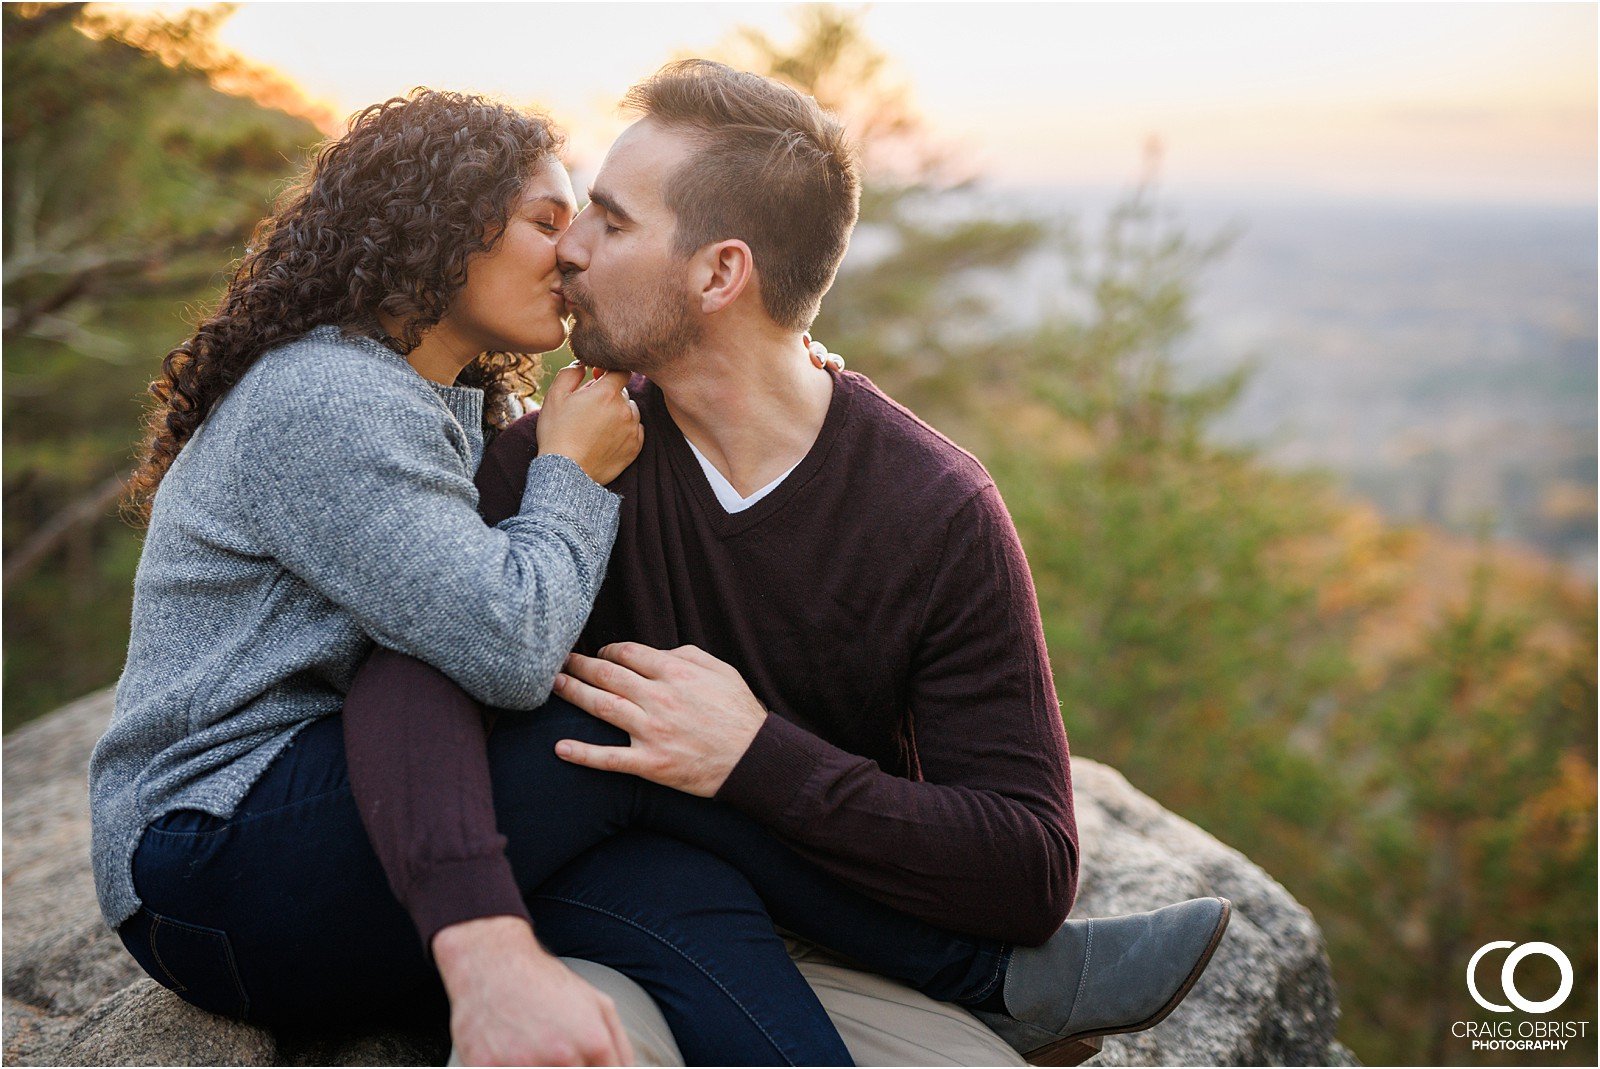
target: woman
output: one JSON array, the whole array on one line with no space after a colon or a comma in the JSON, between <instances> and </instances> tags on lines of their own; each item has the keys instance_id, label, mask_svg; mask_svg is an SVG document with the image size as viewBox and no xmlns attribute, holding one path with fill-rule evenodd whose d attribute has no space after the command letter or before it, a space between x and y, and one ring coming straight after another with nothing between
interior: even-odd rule
<instances>
[{"instance_id":1,"label":"woman","mask_svg":"<svg viewBox=\"0 0 1600 1069\"><path fill-rule=\"evenodd\" d=\"M338 1018L438 995L436 981L373 864L331 871L350 912L306 917L287 891L315 859L343 859L365 840L344 784L317 778L309 759L373 639L444 665L479 698L518 709L538 705L589 611L615 530L617 499L602 488L636 455L642 433L619 374L585 383L576 367L558 374L544 405L550 455L531 466L526 508L496 529L482 524L471 479L486 437L517 417L537 364L523 355L559 348L564 338L554 247L573 210L570 182L557 157L561 138L545 119L461 95L421 92L361 112L258 229L216 312L164 360L143 461L130 487L130 507L149 527L136 579L131 641L112 723L90 759L94 868L103 915L150 974L200 1006L271 1024L307 1019L295 997L324 954L361 954L365 986L323 1009ZM220 883L180 879L205 868L196 850L216 861ZM180 868L163 864L161 845L192 848ZM255 917L258 928L222 926L233 915ZM259 854L283 870L248 868Z\"/></svg>"},{"instance_id":2,"label":"woman","mask_svg":"<svg viewBox=\"0 0 1600 1069\"><path fill-rule=\"evenodd\" d=\"M215 313L167 358L131 503L150 525L136 581L131 643L112 722L90 762L96 883L104 915L146 972L197 1006L275 1027L440 1011L446 992L372 852L351 795L338 714L359 664L375 643L438 667L485 705L521 711L540 707L592 604L616 527L617 499L603 488L637 455L642 433L620 376L562 371L545 400L521 511L492 529L478 519L472 477L485 439L516 416L533 367L518 354L553 349L563 340L555 243L575 211L569 180L556 159L560 139L544 119L462 95L423 91L364 110L259 230ZM661 872L704 907L675 919L693 940L742 948L737 980L710 983L681 947L639 969L691 1061L847 1065L850 1055L771 930L771 918L936 996L999 1013L1011 947L940 931L852 892L715 802L643 788L627 777L580 777L552 755L553 740L606 727L554 702L507 733L528 826L507 829L523 846L525 893L625 826L738 845L749 882L726 863L680 843L661 855ZM629 1054L612 1006L572 977L536 1011L607 1034L572 1056L612 1062ZM636 965L636 927L589 917L570 933L591 957ZM441 960L448 995L469 998L475 977L452 977ZM557 954L564 935L554 923L540 935ZM568 820L540 819L576 804Z\"/></svg>"}]
</instances>

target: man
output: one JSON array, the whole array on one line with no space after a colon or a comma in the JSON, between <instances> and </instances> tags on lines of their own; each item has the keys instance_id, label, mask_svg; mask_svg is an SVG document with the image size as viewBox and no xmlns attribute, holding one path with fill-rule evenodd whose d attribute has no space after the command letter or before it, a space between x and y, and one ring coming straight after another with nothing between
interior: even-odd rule
<instances>
[{"instance_id":1,"label":"man","mask_svg":"<svg viewBox=\"0 0 1600 1069\"><path fill-rule=\"evenodd\" d=\"M986 989L965 1002L1029 1057L1083 1059L1096 1035L1148 1027L1174 1008L1201 972L1227 924L1227 903L1208 898L1129 918L1065 923L1079 876L1067 749L1026 560L998 492L982 466L860 377L813 360L803 337L841 261L856 217L860 182L841 127L808 99L765 79L702 61L684 61L629 92L628 103L643 117L613 145L579 216L558 245L578 359L596 368L634 371L645 449L611 489L623 496L623 517L604 588L555 694L611 726L613 736L551 739L562 761L655 783L753 818L820 872L920 923L1006 944ZM453 1031L464 1059L626 1058L625 1046L567 1041L600 1014L530 939L516 873L484 862L498 847L483 763L463 776L464 758L483 749L482 723L410 667L379 656L364 669L345 711L352 784L377 850L453 990ZM926 1064L935 1055L993 1065L1016 1056L964 1014L891 997L875 1001L921 1014L847 1030L838 1002L830 1006L855 1059ZM671 897L663 883L702 862L680 851L668 866L648 836L604 844L549 882L606 886L617 897ZM532 416L506 432L487 451L477 479L489 523L514 512L535 446ZM563 918L559 907L582 905L596 924L619 914L542 886L534 927L544 939L579 939L583 921ZM657 864L629 891L628 850ZM425 739L408 754L386 753L384 735ZM495 805L517 769L495 767ZM609 961L631 975L656 963ZM512 730L537 729L537 710ZM676 990L657 979L658 1002Z\"/></svg>"}]
</instances>

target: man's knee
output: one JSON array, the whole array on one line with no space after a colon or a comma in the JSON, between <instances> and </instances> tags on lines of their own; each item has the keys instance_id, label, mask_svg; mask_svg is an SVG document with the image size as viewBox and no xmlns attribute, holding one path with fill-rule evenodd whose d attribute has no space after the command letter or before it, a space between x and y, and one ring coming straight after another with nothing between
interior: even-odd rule
<instances>
[{"instance_id":1,"label":"man's knee","mask_svg":"<svg viewBox=\"0 0 1600 1069\"><path fill-rule=\"evenodd\" d=\"M637 1066L685 1066L685 1060L656 1002L635 982L613 968L580 958L562 958L564 962L593 987L612 998L622 1025L633 1047Z\"/></svg>"},{"instance_id":2,"label":"man's knee","mask_svg":"<svg viewBox=\"0 0 1600 1069\"><path fill-rule=\"evenodd\" d=\"M680 1067L687 1064L657 1004L638 984L614 969L592 961L569 957L560 959L593 987L611 998L615 1005L620 1022L633 1048L636 1065L645 1066ZM452 1049L447 1066L461 1065Z\"/></svg>"},{"instance_id":3,"label":"man's knee","mask_svg":"<svg viewBox=\"0 0 1600 1069\"><path fill-rule=\"evenodd\" d=\"M897 981L852 967L840 959L800 939L785 937L790 955L836 1026L857 1065L1020 1066L1026 1064L1014 1049L966 1010L953 1004L937 1001Z\"/></svg>"}]
</instances>

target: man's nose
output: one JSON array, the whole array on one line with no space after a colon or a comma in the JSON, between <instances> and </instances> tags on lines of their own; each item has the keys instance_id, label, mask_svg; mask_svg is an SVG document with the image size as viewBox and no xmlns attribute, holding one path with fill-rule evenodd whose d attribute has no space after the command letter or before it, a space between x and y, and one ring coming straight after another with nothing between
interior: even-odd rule
<instances>
[{"instance_id":1,"label":"man's nose","mask_svg":"<svg viewBox=\"0 0 1600 1069\"><path fill-rule=\"evenodd\" d=\"M587 251L582 239L581 232L585 229L583 215L579 215L558 240L555 250L558 270L565 274L584 270L587 263Z\"/></svg>"}]
</instances>

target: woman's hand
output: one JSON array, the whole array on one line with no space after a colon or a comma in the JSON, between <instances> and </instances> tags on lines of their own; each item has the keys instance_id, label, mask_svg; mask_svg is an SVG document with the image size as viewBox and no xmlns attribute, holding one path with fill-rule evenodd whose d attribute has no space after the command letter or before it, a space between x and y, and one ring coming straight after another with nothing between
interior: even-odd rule
<instances>
[{"instance_id":1,"label":"woman's hand","mask_svg":"<svg viewBox=\"0 0 1600 1069\"><path fill-rule=\"evenodd\" d=\"M548 390L535 428L540 454L557 453L571 458L599 485L611 483L635 458L642 447L643 432L636 403L628 397L625 388L630 376L626 372L612 371L591 380L584 366L576 363L558 373Z\"/></svg>"},{"instance_id":2,"label":"woman's hand","mask_svg":"<svg viewBox=\"0 0 1600 1069\"><path fill-rule=\"evenodd\" d=\"M518 1065L583 1066L632 1065L636 1059L612 1000L538 945L526 920L515 917L489 917L443 928L433 940L433 952L452 1005L450 1028L457 1062L469 1066L514 1066Z\"/></svg>"}]
</instances>

